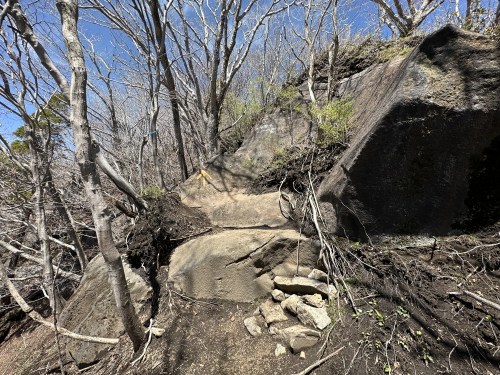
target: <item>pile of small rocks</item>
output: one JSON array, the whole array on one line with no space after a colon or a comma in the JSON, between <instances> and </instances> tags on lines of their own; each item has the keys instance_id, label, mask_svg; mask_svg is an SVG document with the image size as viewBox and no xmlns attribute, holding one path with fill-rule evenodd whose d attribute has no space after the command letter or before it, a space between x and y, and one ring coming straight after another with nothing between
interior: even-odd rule
<instances>
[{"instance_id":1,"label":"pile of small rocks","mask_svg":"<svg viewBox=\"0 0 500 375\"><path fill-rule=\"evenodd\" d=\"M272 300L265 301L258 307L252 316L245 319L244 324L251 336L259 336L267 329L268 333L275 336L286 343L293 353L300 353L301 358L305 358L304 350L313 346L319 342L323 330L331 323L331 319L328 315L326 308L328 301L336 296L337 290L331 285L327 285L327 274L322 271L315 269L306 277L297 276L291 277L275 276L274 281L275 288L272 292ZM286 353L286 348L278 344L274 354L278 356ZM288 326L284 321L288 323L296 319L301 323Z\"/></svg>"}]
</instances>

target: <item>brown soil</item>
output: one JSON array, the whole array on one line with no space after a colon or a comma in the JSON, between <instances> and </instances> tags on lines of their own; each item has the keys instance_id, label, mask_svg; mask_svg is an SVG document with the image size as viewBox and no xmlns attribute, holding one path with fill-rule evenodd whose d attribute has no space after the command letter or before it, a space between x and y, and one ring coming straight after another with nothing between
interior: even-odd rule
<instances>
[{"instance_id":1,"label":"brown soil","mask_svg":"<svg viewBox=\"0 0 500 375\"><path fill-rule=\"evenodd\" d=\"M172 250L183 242L211 229L211 225L206 215L196 208L191 208L182 203L177 193L169 193L159 197L148 199L150 208L148 212L141 216L128 234L126 240L121 249L122 251L127 253L131 265L136 268L144 267L149 271L167 263Z\"/></svg>"},{"instance_id":2,"label":"brown soil","mask_svg":"<svg viewBox=\"0 0 500 375\"><path fill-rule=\"evenodd\" d=\"M310 187L309 173L311 175L314 186L317 186L332 168L339 159L346 146L341 144L336 144L326 147L316 147L312 149L302 150L296 147L292 147L284 152L285 155L275 156L269 168L260 174L259 178L255 179L248 189L250 193L257 194L276 191L280 185L282 189L297 193L305 193Z\"/></svg>"},{"instance_id":3,"label":"brown soil","mask_svg":"<svg viewBox=\"0 0 500 375\"><path fill-rule=\"evenodd\" d=\"M89 374L285 374L298 373L315 361L339 348L344 349L313 372L318 375L335 374L500 374L500 312L468 296L451 297L448 292L468 290L498 304L500 283L500 223L487 230L473 234L438 238L435 243L432 239L421 237L393 237L374 239L374 247L339 240L338 247L342 251L343 259L338 261L346 266L345 279L357 309L355 314L345 293L328 308L335 323L325 331L322 341L326 344L321 352L319 345L307 351L305 361L290 352L280 358L273 355L278 340L266 333L257 338L250 337L243 325L243 320L252 314L262 300L250 304L218 301L192 301L166 288L166 266L157 274L160 288L158 313L154 324L167 329L164 337L152 339L144 361L138 365L130 365L132 347L125 337L101 361L85 372ZM57 370L57 357L54 353L54 345L46 345L54 337L50 334L43 340L38 340L38 330L16 334L0 348L0 374L42 374L48 369ZM19 357L14 367L9 358L16 346L21 351L22 342L32 343L30 356ZM64 367L69 374L79 373L73 364Z\"/></svg>"}]
</instances>

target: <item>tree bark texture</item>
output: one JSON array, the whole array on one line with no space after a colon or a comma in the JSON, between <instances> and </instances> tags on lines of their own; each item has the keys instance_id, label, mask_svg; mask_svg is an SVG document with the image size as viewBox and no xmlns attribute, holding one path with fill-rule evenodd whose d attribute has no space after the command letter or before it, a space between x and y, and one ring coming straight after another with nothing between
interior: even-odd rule
<instances>
[{"instance_id":1,"label":"tree bark texture","mask_svg":"<svg viewBox=\"0 0 500 375\"><path fill-rule=\"evenodd\" d=\"M104 199L101 183L96 164L97 150L91 138L87 115L87 100L86 95L87 75L83 53L77 30L78 10L77 0L57 0L57 5L61 18L63 35L67 49L68 59L71 66L71 81L70 104L71 110L70 121L73 129L76 151L76 157L85 189L90 205L100 249L108 268L109 278L118 311L126 331L134 346L134 350L138 350L145 338L145 333L132 303L120 255L114 243L111 227L110 211Z\"/></svg>"}]
</instances>

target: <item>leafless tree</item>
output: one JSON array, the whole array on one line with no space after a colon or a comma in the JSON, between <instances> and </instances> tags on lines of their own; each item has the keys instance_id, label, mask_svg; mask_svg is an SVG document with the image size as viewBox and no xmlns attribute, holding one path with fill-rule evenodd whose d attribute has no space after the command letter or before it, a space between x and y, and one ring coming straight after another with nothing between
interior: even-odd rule
<instances>
[{"instance_id":1,"label":"leafless tree","mask_svg":"<svg viewBox=\"0 0 500 375\"><path fill-rule=\"evenodd\" d=\"M172 115L174 133L177 145L177 157L182 181L188 178L188 174L181 123L176 85L171 68L171 62L166 51L166 20L167 14L172 4L172 0L162 6L157 0L132 0L131 5L122 1L89 0L93 7L106 17L111 26L125 33L133 42L148 67L149 73L148 77L152 102L150 113L150 125L149 136L151 140L153 151L153 159L158 177L159 186L164 187L165 183L161 174L158 157L158 130L156 126L159 110L158 95L161 84L167 89ZM160 66L164 70L160 72Z\"/></svg>"},{"instance_id":2,"label":"leafless tree","mask_svg":"<svg viewBox=\"0 0 500 375\"><path fill-rule=\"evenodd\" d=\"M253 0L248 1L238 0L231 1L201 0L178 0L172 3L173 15L167 21L172 55L177 56L172 65L176 79L179 83L178 91L182 100L181 106L184 119L190 125L192 136L198 138L196 142L198 154L203 158L215 156L219 151L219 137L221 113L224 101L235 76L243 65L251 49L253 43L265 20L289 7L287 3L281 0L274 0L263 3Z\"/></svg>"},{"instance_id":3,"label":"leafless tree","mask_svg":"<svg viewBox=\"0 0 500 375\"><path fill-rule=\"evenodd\" d=\"M101 181L96 166L96 146L93 144L88 124L86 91L87 85L87 75L82 47L78 35L77 23L78 19L78 5L77 0L58 0L56 4L61 17L62 31L66 46L72 74L71 79L70 103L71 111L70 121L73 129L76 149L76 157L80 170L83 182L90 204L101 252L108 266L109 275L119 315L120 315L126 331L132 341L135 350L139 349L145 337L145 333L132 303L125 275L121 258L113 239L109 210L103 196Z\"/></svg>"},{"instance_id":4,"label":"leafless tree","mask_svg":"<svg viewBox=\"0 0 500 375\"><path fill-rule=\"evenodd\" d=\"M413 34L426 18L440 6L445 0L424 0L420 2L416 2L415 0L407 0L407 6L403 5L400 0L393 0L393 3L387 0L371 0L381 8L385 15L390 21L389 25L394 25L399 32L400 36L404 37Z\"/></svg>"},{"instance_id":5,"label":"leafless tree","mask_svg":"<svg viewBox=\"0 0 500 375\"><path fill-rule=\"evenodd\" d=\"M71 71L71 87L53 62L45 48L39 43L29 22L21 9L17 0L10 0L4 4L2 12L8 14L15 22L17 31L22 37L34 50L42 65L55 80L63 96L70 103L70 123L72 127L76 152L76 158L80 171L84 187L89 200L100 250L108 266L111 286L114 294L117 308L127 333L131 339L135 350L139 348L143 341L145 334L131 300L120 254L117 249L112 235L110 211L104 199L100 177L97 168L98 163L121 189L127 191L130 196L141 207L146 207L145 203L125 180L115 172L100 152L99 147L92 138L88 124L87 109L87 75L82 47L79 39L77 26L78 18L78 5L77 0L59 0L56 4L60 14L62 27L62 33L67 49L67 55Z\"/></svg>"},{"instance_id":6,"label":"leafless tree","mask_svg":"<svg viewBox=\"0 0 500 375\"><path fill-rule=\"evenodd\" d=\"M37 87L29 87L29 81L26 76L23 64L23 57L33 77L37 75L31 68L29 53L20 41L17 34L12 34L13 39L10 43L2 30L3 47L12 64L4 63L0 72L2 83L0 87L0 97L13 106L22 119L25 132L25 137L29 146L30 158L29 174L34 186L34 214L43 262L43 287L49 298L50 304L54 312L58 314L62 308L64 302L54 287L54 275L52 265L52 257L47 227L45 201L46 197L46 181L50 168L49 150L50 146L50 122L48 126L48 139L43 139L39 130L39 117L43 115L39 112L30 117L27 111L25 101L27 95L36 95ZM8 78L8 72L14 76L19 89L16 96L11 90L11 85ZM4 71L6 67L10 68L9 72ZM24 58L24 53L28 55ZM38 98L34 98L35 103Z\"/></svg>"}]
</instances>

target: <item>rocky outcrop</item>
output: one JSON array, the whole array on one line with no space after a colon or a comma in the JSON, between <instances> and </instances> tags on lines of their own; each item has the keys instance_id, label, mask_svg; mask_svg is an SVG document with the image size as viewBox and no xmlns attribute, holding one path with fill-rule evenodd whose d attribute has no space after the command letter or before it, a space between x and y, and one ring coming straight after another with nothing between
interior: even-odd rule
<instances>
[{"instance_id":1,"label":"rocky outcrop","mask_svg":"<svg viewBox=\"0 0 500 375\"><path fill-rule=\"evenodd\" d=\"M300 358L305 358L304 350L316 345L321 337L321 331L326 329L332 322L327 310L327 302L320 293L308 294L322 289L328 301L333 301L335 288L329 289L326 284L311 277L323 277L325 273L315 268L309 273L310 277L295 277L291 278L276 276L275 283L276 288L271 292L272 299L268 299L259 306L252 316L244 319L243 323L251 336L256 337L262 335L262 325L266 326L269 335L286 343L293 353L300 353ZM299 293L302 295L293 294L288 295L283 292L283 287L288 291ZM297 320L304 325L298 324ZM264 322L259 325L259 321Z\"/></svg>"},{"instance_id":2,"label":"rocky outcrop","mask_svg":"<svg viewBox=\"0 0 500 375\"><path fill-rule=\"evenodd\" d=\"M481 35L462 31L450 25L426 38L405 60L401 58L369 69L346 80L341 85L339 92L354 99L354 135L346 152L320 187L318 195L323 213L327 216L333 232L359 238L378 233L425 233L440 234L449 231L452 225L475 206L474 200L492 196L499 200L498 184L490 187L482 185L475 197L471 195L475 171L489 166L498 171L499 147L488 156L484 153L500 137L500 50L497 43ZM484 164L489 156L489 164Z\"/></svg>"},{"instance_id":3,"label":"rocky outcrop","mask_svg":"<svg viewBox=\"0 0 500 375\"><path fill-rule=\"evenodd\" d=\"M276 275L290 276L296 271L296 250L299 239L301 240L300 251L301 273L306 275L311 271L318 257L318 251L313 245L312 241L300 236L296 230L280 230L246 229L244 230L232 230L206 236L189 241L176 249L171 258L169 273L169 280L174 287L195 298L217 298L236 301L250 301L268 294L273 290L272 278Z\"/></svg>"},{"instance_id":4,"label":"rocky outcrop","mask_svg":"<svg viewBox=\"0 0 500 375\"><path fill-rule=\"evenodd\" d=\"M280 195L278 192L259 195L251 195L240 192L236 192L232 194L225 192L220 192L207 196L198 196L194 194L183 199L185 204L192 207L199 207L207 216L214 225L225 228L242 228L265 227L273 228L285 225L288 221L283 214L280 207ZM281 200L281 205L288 213L290 210L288 201Z\"/></svg>"},{"instance_id":5,"label":"rocky outcrop","mask_svg":"<svg viewBox=\"0 0 500 375\"><path fill-rule=\"evenodd\" d=\"M209 176L205 181L204 187L197 175L192 176L180 186L177 190L183 202L189 206L198 207L204 211L212 218L210 207L204 207L207 203L224 200L242 201L246 196L245 192L247 185L269 166L275 156L292 145L307 144L312 137L312 124L299 113L287 110L277 111L264 115L257 125L252 128L246 136L241 147L232 155L220 155L207 163L206 170ZM257 204L263 207L267 204L262 202Z\"/></svg>"},{"instance_id":6,"label":"rocky outcrop","mask_svg":"<svg viewBox=\"0 0 500 375\"><path fill-rule=\"evenodd\" d=\"M124 328L116 308L115 301L108 280L108 271L102 255L97 255L88 265L79 287L66 304L59 318L60 325L69 330L81 334L90 336L116 338L124 333ZM66 349L78 366L83 367L97 361L109 349L109 345L92 343L66 338L62 338L65 342ZM143 302L149 298L151 289L140 276L133 272L127 263L123 261L126 278L134 305L137 311Z\"/></svg>"}]
</instances>

